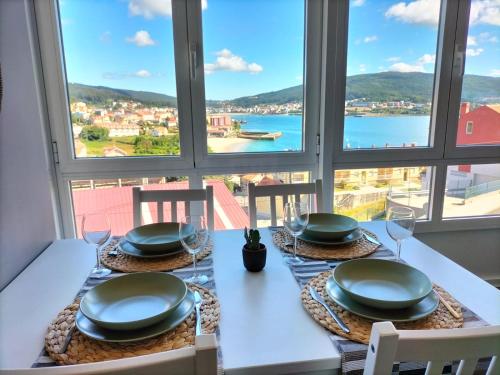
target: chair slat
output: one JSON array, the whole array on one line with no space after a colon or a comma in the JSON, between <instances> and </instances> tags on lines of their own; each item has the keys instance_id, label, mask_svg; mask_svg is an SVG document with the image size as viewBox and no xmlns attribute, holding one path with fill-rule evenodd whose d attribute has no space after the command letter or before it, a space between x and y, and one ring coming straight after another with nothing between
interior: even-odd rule
<instances>
[{"instance_id":1,"label":"chair slat","mask_svg":"<svg viewBox=\"0 0 500 375\"><path fill-rule=\"evenodd\" d=\"M276 205L276 196L271 196L270 198L271 224L271 225L276 226L277 224Z\"/></svg>"},{"instance_id":2,"label":"chair slat","mask_svg":"<svg viewBox=\"0 0 500 375\"><path fill-rule=\"evenodd\" d=\"M300 194L295 194L295 202L300 203L301 199L301 198Z\"/></svg>"},{"instance_id":3,"label":"chair slat","mask_svg":"<svg viewBox=\"0 0 500 375\"><path fill-rule=\"evenodd\" d=\"M465 359L461 361L460 362L457 372L457 375L471 375L473 374L477 364L477 359Z\"/></svg>"},{"instance_id":4,"label":"chair slat","mask_svg":"<svg viewBox=\"0 0 500 375\"><path fill-rule=\"evenodd\" d=\"M439 361L435 360L433 361L429 361L428 364L425 374L426 375L441 375L445 362L443 361Z\"/></svg>"},{"instance_id":5,"label":"chair slat","mask_svg":"<svg viewBox=\"0 0 500 375\"><path fill-rule=\"evenodd\" d=\"M173 222L177 222L177 203L176 201L172 201L171 204L171 221Z\"/></svg>"},{"instance_id":6,"label":"chair slat","mask_svg":"<svg viewBox=\"0 0 500 375\"><path fill-rule=\"evenodd\" d=\"M157 208L158 222L160 223L164 222L164 216L163 203L162 201L158 201L157 204Z\"/></svg>"},{"instance_id":7,"label":"chair slat","mask_svg":"<svg viewBox=\"0 0 500 375\"><path fill-rule=\"evenodd\" d=\"M191 203L188 201L186 201L184 202L185 206L185 216L190 216L191 214Z\"/></svg>"}]
</instances>

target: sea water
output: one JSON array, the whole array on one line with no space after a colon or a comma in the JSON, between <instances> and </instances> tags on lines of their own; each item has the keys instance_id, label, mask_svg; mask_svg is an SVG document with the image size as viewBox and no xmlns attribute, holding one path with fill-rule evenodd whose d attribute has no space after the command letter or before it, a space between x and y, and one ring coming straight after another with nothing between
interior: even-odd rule
<instances>
[{"instance_id":1,"label":"sea water","mask_svg":"<svg viewBox=\"0 0 500 375\"><path fill-rule=\"evenodd\" d=\"M428 145L430 116L397 116L363 117L345 116L344 147L357 148L386 147L385 145L400 147L404 144L408 145L413 144L420 147ZM302 115L255 115L239 114L230 116L235 120L246 121L241 127L241 131L249 131L282 132L282 136L273 141L267 140L258 140L250 142L241 148L241 152L292 151L302 149Z\"/></svg>"}]
</instances>

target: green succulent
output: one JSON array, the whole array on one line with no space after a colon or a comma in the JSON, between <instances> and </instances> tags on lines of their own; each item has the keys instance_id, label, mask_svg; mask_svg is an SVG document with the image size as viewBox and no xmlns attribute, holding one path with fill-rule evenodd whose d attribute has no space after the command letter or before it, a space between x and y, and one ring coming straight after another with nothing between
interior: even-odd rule
<instances>
[{"instance_id":1,"label":"green succulent","mask_svg":"<svg viewBox=\"0 0 500 375\"><path fill-rule=\"evenodd\" d=\"M244 231L244 235L246 242L246 246L248 249L255 250L259 250L260 248L260 239L261 239L259 231L255 229L251 229L249 230L245 227Z\"/></svg>"}]
</instances>

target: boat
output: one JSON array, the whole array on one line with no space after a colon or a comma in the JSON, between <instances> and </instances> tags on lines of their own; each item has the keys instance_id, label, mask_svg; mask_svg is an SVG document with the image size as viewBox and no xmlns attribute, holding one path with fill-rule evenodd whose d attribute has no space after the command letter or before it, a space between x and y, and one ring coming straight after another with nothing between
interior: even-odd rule
<instances>
[{"instance_id":1,"label":"boat","mask_svg":"<svg viewBox=\"0 0 500 375\"><path fill-rule=\"evenodd\" d=\"M240 138L250 139L257 140L274 140L282 136L282 132L281 131L275 132L269 132L247 131L243 131L245 132L241 132L236 135Z\"/></svg>"}]
</instances>

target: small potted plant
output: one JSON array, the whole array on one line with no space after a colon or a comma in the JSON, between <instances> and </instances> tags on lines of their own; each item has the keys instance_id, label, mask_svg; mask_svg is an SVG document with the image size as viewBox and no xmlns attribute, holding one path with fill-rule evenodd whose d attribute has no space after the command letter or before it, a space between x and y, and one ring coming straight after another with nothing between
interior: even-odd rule
<instances>
[{"instance_id":1,"label":"small potted plant","mask_svg":"<svg viewBox=\"0 0 500 375\"><path fill-rule=\"evenodd\" d=\"M244 265L247 270L251 272L258 272L262 270L265 266L266 262L266 248L264 244L260 243L260 234L258 230L251 229L249 230L245 227L244 231L244 235L246 243L243 247L242 252Z\"/></svg>"}]
</instances>

